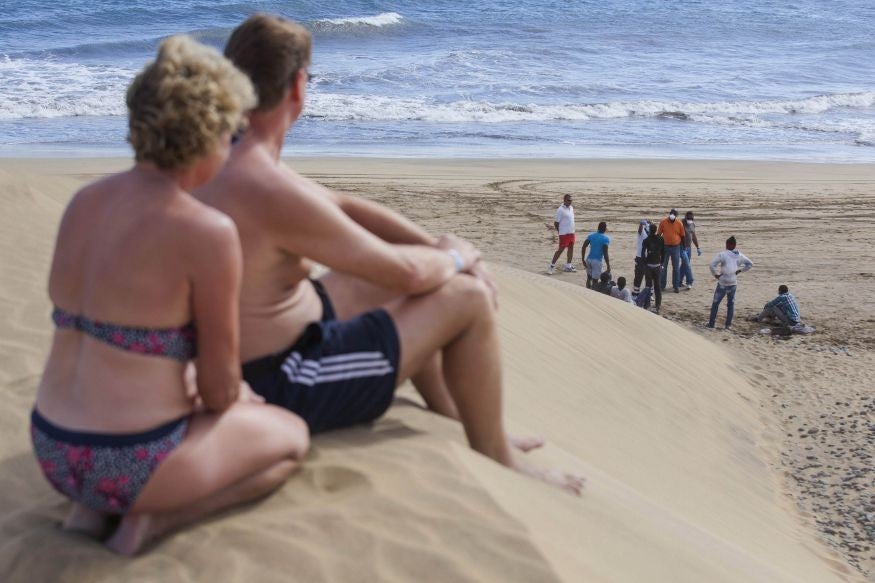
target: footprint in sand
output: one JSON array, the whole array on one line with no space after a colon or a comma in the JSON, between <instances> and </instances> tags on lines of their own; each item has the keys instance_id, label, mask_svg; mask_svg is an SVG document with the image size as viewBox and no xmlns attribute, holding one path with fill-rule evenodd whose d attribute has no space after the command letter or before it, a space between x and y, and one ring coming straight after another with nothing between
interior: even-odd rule
<instances>
[{"instance_id":1,"label":"footprint in sand","mask_svg":"<svg viewBox=\"0 0 875 583\"><path fill-rule=\"evenodd\" d=\"M311 468L306 477L307 481L314 486L316 490L331 494L337 494L343 492L350 492L365 487L370 486L371 482L364 473L346 467L338 466L324 466L320 467Z\"/></svg>"}]
</instances>

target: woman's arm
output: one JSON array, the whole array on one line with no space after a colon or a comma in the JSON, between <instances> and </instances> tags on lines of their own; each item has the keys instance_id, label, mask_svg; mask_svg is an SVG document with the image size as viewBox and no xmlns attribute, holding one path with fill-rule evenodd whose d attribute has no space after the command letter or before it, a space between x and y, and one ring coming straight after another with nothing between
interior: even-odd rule
<instances>
[{"instance_id":1,"label":"woman's arm","mask_svg":"<svg viewBox=\"0 0 875 583\"><path fill-rule=\"evenodd\" d=\"M210 208L211 217L207 224L193 234L190 247L191 259L190 281L194 320L197 331L197 391L207 409L216 412L224 411L237 399L240 389L239 333L239 298L242 273L242 257L236 228L230 218Z\"/></svg>"}]
</instances>

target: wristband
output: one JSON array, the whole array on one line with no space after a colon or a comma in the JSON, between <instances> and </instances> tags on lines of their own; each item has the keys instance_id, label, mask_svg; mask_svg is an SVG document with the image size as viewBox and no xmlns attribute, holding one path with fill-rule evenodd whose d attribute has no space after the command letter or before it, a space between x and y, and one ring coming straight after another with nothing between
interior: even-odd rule
<instances>
[{"instance_id":1,"label":"wristband","mask_svg":"<svg viewBox=\"0 0 875 583\"><path fill-rule=\"evenodd\" d=\"M449 249L448 252L453 259L455 267L457 273L462 271L464 266L464 262L462 258L460 253L455 249Z\"/></svg>"}]
</instances>

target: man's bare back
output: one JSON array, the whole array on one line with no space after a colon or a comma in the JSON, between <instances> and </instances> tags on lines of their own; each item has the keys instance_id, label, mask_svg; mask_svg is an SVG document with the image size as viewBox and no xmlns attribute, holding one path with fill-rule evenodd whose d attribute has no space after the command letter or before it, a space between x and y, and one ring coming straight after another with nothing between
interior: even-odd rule
<instances>
[{"instance_id":1,"label":"man's bare back","mask_svg":"<svg viewBox=\"0 0 875 583\"><path fill-rule=\"evenodd\" d=\"M312 261L282 248L275 239L270 215L289 206L289 220L285 221L284 230L297 230L300 222L308 220L305 213L294 213L294 200L287 191L309 195L310 183L257 147L250 147L243 151L238 150L216 179L195 193L200 200L226 213L237 225L242 247L244 266L240 308L241 330L241 358L244 362L282 350L298 337L309 322L319 320L322 315L322 306L313 288L308 282ZM286 194L285 201L276 199Z\"/></svg>"}]
</instances>

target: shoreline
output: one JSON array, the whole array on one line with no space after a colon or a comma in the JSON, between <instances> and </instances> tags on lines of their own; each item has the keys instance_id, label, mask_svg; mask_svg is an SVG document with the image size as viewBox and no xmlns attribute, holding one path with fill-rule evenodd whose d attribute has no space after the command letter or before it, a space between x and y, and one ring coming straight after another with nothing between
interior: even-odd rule
<instances>
[{"instance_id":1,"label":"shoreline","mask_svg":"<svg viewBox=\"0 0 875 583\"><path fill-rule=\"evenodd\" d=\"M840 168L875 166L875 159L868 161L849 161L746 158L634 157L562 156L523 156L519 157L494 155L474 156L393 156L389 155L367 156L356 154L319 154L307 155L282 153L281 159L287 162L306 163L326 163L339 162L428 165L440 164L465 165L485 163L498 165L511 164L546 164L593 163L615 165L638 164L659 164L748 165L804 166L825 167L835 166ZM133 157L116 152L99 155L87 149L74 148L82 153L72 151L66 154L56 152L43 155L27 151L10 155L0 151L0 165L14 163L81 161L91 164L109 162L115 168L118 164L133 163Z\"/></svg>"},{"instance_id":2,"label":"shoreline","mask_svg":"<svg viewBox=\"0 0 875 583\"><path fill-rule=\"evenodd\" d=\"M819 538L870 578L875 570L875 494L872 487L875 434L868 427L875 414L875 397L866 391L875 368L875 249L868 242L875 202L875 164L708 160L292 158L283 158L299 171L330 187L366 197L400 211L433 232L453 231L479 245L488 261L522 269L527 277L540 278L555 247L552 233L543 228L565 192L575 193L578 234L585 235L600 220L608 220L614 274L630 277L635 224L643 216L658 220L670 207L695 210L704 256L694 258L695 288L682 294L665 293L662 315L724 350L753 389L757 405L772 420L762 442L776 445L778 452L771 471L782 481L782 494L798 516L807 516ZM32 197L39 206L59 210L78 185L131 164L130 158L0 159L0 184L9 185L19 175L33 175L47 189L33 188L24 182L8 196ZM739 248L755 262L754 270L741 276L733 332L703 330L713 286L705 265L730 233L739 237ZM759 333L761 326L746 322L744 318L773 296L778 283L787 283L802 305L803 319L819 328L816 334L783 340ZM23 273L33 252L43 258L55 225L49 223L17 244L23 256L14 268ZM29 368L10 359L8 379L26 378ZM551 280L582 286L582 274L555 274ZM44 348L44 330L16 340ZM697 356L679 350L675 358L682 364ZM28 275L35 289L42 289L40 277ZM535 312L553 307L529 305ZM39 349L29 362L39 362ZM42 296L31 300L41 306ZM722 306L718 325L726 313Z\"/></svg>"}]
</instances>

